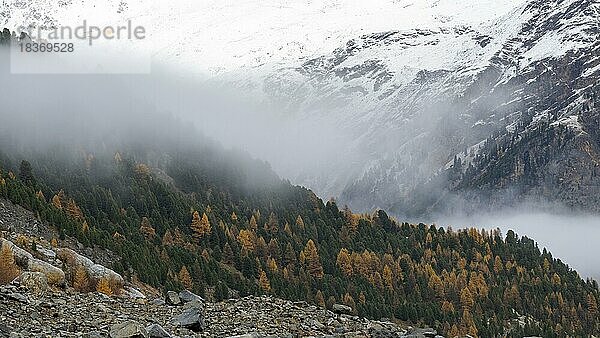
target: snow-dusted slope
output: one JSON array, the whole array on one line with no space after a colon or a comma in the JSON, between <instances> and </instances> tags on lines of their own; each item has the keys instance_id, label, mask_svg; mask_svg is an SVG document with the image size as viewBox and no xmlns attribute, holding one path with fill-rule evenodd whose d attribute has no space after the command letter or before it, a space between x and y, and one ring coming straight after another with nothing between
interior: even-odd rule
<instances>
[{"instance_id":1,"label":"snow-dusted slope","mask_svg":"<svg viewBox=\"0 0 600 338\"><path fill-rule=\"evenodd\" d=\"M308 1L298 0L256 0L234 1L209 0L201 1L184 0L169 2L153 0L66 0L60 1L38 0L25 1L7 0L0 7L0 25L14 29L20 26L36 26L79 25L85 20L90 24L105 25L122 23L131 18L135 23L145 25L151 33L157 55L172 62L179 62L209 73L235 71L245 67L254 67L267 64L285 65L294 64L301 60L318 56L337 47L354 37L369 33L403 29L436 29L446 27L468 26L491 21L521 5L525 0L491 1L466 1L446 0L430 1L396 0L355 1L325 0Z\"/></svg>"}]
</instances>

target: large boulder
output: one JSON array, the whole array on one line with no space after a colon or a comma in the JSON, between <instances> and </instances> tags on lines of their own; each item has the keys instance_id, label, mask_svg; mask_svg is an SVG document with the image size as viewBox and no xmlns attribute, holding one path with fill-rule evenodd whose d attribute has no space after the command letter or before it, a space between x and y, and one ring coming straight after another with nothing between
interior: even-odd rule
<instances>
[{"instance_id":1,"label":"large boulder","mask_svg":"<svg viewBox=\"0 0 600 338\"><path fill-rule=\"evenodd\" d=\"M124 323L118 324L112 326L110 332L110 338L147 338L148 336L146 329L141 326L137 323L133 321L129 321Z\"/></svg>"},{"instance_id":2,"label":"large boulder","mask_svg":"<svg viewBox=\"0 0 600 338\"><path fill-rule=\"evenodd\" d=\"M56 254L53 250L42 248L44 247L38 247L37 250L38 253L42 255L45 260L50 261L52 261L56 259Z\"/></svg>"},{"instance_id":3,"label":"large boulder","mask_svg":"<svg viewBox=\"0 0 600 338\"><path fill-rule=\"evenodd\" d=\"M124 294L122 294L128 298L139 300L143 300L146 299L146 296L139 290L131 286L125 286L124 289Z\"/></svg>"},{"instance_id":4,"label":"large boulder","mask_svg":"<svg viewBox=\"0 0 600 338\"><path fill-rule=\"evenodd\" d=\"M332 308L332 309L334 313L343 314L352 314L353 311L351 307L341 304L334 304Z\"/></svg>"},{"instance_id":5,"label":"large boulder","mask_svg":"<svg viewBox=\"0 0 600 338\"><path fill-rule=\"evenodd\" d=\"M181 300L179 296L176 292L172 291L168 291L165 299L167 304L170 305L176 305L174 306L180 305L182 304Z\"/></svg>"},{"instance_id":6,"label":"large boulder","mask_svg":"<svg viewBox=\"0 0 600 338\"><path fill-rule=\"evenodd\" d=\"M30 253L14 244L14 243L8 240L1 238L0 239L0 247L4 245L8 245L11 249L13 253L15 261L16 264L22 268L25 269L27 268L29 260L33 259L33 257Z\"/></svg>"},{"instance_id":7,"label":"large boulder","mask_svg":"<svg viewBox=\"0 0 600 338\"><path fill-rule=\"evenodd\" d=\"M21 269L33 272L39 272L45 274L49 285L62 286L65 284L65 274L61 269L41 260L35 258L28 252L8 240L0 238L0 245L8 245L11 249L15 258L15 262Z\"/></svg>"},{"instance_id":8,"label":"large boulder","mask_svg":"<svg viewBox=\"0 0 600 338\"><path fill-rule=\"evenodd\" d=\"M188 303L194 301L196 301L202 303L204 302L204 299L188 290L184 290L178 293L178 295L180 300L184 303Z\"/></svg>"},{"instance_id":9,"label":"large boulder","mask_svg":"<svg viewBox=\"0 0 600 338\"><path fill-rule=\"evenodd\" d=\"M79 254L72 250L67 248L61 248L56 250L57 256L60 260L64 262L68 269L68 273L70 276L74 276L77 266L82 266L85 270L89 278L91 283L96 284L102 279L108 280L112 290L115 293L120 293L123 289L125 283L122 276L110 269L98 264L96 264L88 258Z\"/></svg>"},{"instance_id":10,"label":"large boulder","mask_svg":"<svg viewBox=\"0 0 600 338\"><path fill-rule=\"evenodd\" d=\"M206 326L203 313L200 309L194 307L186 310L181 314L177 316L172 319L172 324L181 327L191 330L195 332L199 332L205 330Z\"/></svg>"},{"instance_id":11,"label":"large boulder","mask_svg":"<svg viewBox=\"0 0 600 338\"><path fill-rule=\"evenodd\" d=\"M36 294L44 294L48 289L48 280L45 274L38 272L24 272L15 279L20 285L26 287L32 292Z\"/></svg>"},{"instance_id":12,"label":"large boulder","mask_svg":"<svg viewBox=\"0 0 600 338\"><path fill-rule=\"evenodd\" d=\"M47 278L48 283L52 285L59 286L65 286L65 273L60 269L46 262L36 259L30 259L28 263L27 269L32 272L36 272L43 273Z\"/></svg>"}]
</instances>

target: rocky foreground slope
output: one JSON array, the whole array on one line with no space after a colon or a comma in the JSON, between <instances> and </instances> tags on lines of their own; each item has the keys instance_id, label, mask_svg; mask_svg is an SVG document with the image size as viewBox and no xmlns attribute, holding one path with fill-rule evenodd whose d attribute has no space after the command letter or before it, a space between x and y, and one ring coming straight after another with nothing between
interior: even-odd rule
<instances>
[{"instance_id":1,"label":"rocky foreground slope","mask_svg":"<svg viewBox=\"0 0 600 338\"><path fill-rule=\"evenodd\" d=\"M81 293L70 291L54 291L38 296L18 284L0 287L0 337L176 337L308 337L435 337L435 330L402 328L390 322L369 320L344 314L339 314L302 302L292 302L270 297L248 297L216 303L193 300L187 303L179 302L167 304L160 298L151 300L143 298L135 300L120 297L112 298L100 293Z\"/></svg>"}]
</instances>

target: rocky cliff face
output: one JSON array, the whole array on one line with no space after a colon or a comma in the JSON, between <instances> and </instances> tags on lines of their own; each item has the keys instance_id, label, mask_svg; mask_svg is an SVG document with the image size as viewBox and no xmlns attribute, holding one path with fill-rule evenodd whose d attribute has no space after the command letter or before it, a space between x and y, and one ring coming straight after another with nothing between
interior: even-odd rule
<instances>
[{"instance_id":1,"label":"rocky cliff face","mask_svg":"<svg viewBox=\"0 0 600 338\"><path fill-rule=\"evenodd\" d=\"M324 61L313 60L297 71L320 83L320 92L327 96L334 87L340 96L345 87L353 85L356 90L350 105L367 104L366 123L349 127L359 131L352 153L371 154L359 178L345 186L341 193L341 200L359 208L384 207L399 214L420 215L466 207L476 209L493 201L495 205L511 205L525 201L560 204L598 212L598 88L600 76L598 49L598 3L594 1L557 1L551 5L534 1L489 25L442 32L429 31L391 32L364 36L350 42ZM391 68L390 58L380 57L391 49L399 49L399 55L422 52L425 47L434 56L422 55L421 61L430 60L443 51L449 53L443 65L417 67L412 77ZM359 116L353 114L340 123L355 124ZM457 44L452 48L443 45L450 40ZM356 111L343 104L345 111Z\"/></svg>"}]
</instances>

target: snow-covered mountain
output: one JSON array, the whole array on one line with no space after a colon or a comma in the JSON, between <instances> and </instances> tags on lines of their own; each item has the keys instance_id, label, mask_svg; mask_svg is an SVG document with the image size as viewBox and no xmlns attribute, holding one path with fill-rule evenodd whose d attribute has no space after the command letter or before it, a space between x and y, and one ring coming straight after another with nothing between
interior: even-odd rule
<instances>
[{"instance_id":1,"label":"snow-covered mountain","mask_svg":"<svg viewBox=\"0 0 600 338\"><path fill-rule=\"evenodd\" d=\"M20 26L38 26L81 25L84 19L89 24L103 25L124 23L130 18L134 23L143 25L150 31L156 54L174 62L187 63L187 68L196 65L199 70L211 73L228 72L270 64L274 67L294 65L299 61L317 57L340 46L349 40L364 34L402 29L426 29L444 27L468 26L490 21L522 4L525 0L490 1L463 1L449 0L427 1L395 0L354 1L328 0L305 1L297 0L263 0L228 1L208 0L201 1L183 0L168 2L153 0L64 0L60 1L34 0L28 1L4 0L0 8L0 25L14 29Z\"/></svg>"},{"instance_id":2,"label":"snow-covered mountain","mask_svg":"<svg viewBox=\"0 0 600 338\"><path fill-rule=\"evenodd\" d=\"M411 0L345 1L328 0L314 1L179 1L175 3L140 1L4 1L0 10L0 25L14 28L23 25L75 25L84 19L104 25L131 19L150 28L154 56L199 72L215 83L232 84L243 89L248 96L278 109L307 129L312 125L332 125L344 135L343 145L336 144L326 162L314 167L285 167L284 174L326 196L337 196L344 202L361 209L383 207L399 214L423 215L452 209L504 204L529 199L558 202L600 212L600 131L598 96L600 73L600 0L415 1Z\"/></svg>"}]
</instances>

